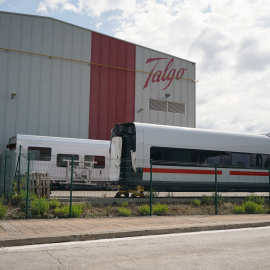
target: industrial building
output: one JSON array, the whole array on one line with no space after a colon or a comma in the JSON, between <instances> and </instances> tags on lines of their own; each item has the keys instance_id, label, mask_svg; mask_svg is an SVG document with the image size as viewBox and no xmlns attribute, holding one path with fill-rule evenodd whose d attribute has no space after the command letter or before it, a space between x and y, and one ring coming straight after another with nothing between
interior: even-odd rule
<instances>
[{"instance_id":1,"label":"industrial building","mask_svg":"<svg viewBox=\"0 0 270 270\"><path fill-rule=\"evenodd\" d=\"M188 127L195 127L196 123L195 93L196 85L195 63L169 55L169 47L167 53L160 52L108 36L52 18L22 14L0 12L0 152L4 151L10 138L17 134L24 134L79 138L85 138L106 140L110 139L111 128L116 124L131 121Z\"/></svg>"}]
</instances>

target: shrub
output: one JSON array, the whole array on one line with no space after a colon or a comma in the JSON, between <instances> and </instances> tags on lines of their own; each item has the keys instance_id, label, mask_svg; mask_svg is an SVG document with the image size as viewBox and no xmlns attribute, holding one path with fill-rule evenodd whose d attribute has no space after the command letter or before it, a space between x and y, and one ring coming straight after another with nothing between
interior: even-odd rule
<instances>
[{"instance_id":1,"label":"shrub","mask_svg":"<svg viewBox=\"0 0 270 270\"><path fill-rule=\"evenodd\" d=\"M252 201L247 201L243 203L243 205L245 209L246 213L252 214L257 213L257 214L266 213L266 211L262 205L258 205L258 204Z\"/></svg>"},{"instance_id":2,"label":"shrub","mask_svg":"<svg viewBox=\"0 0 270 270\"><path fill-rule=\"evenodd\" d=\"M138 208L139 214L142 215L149 215L150 213L150 206L148 205L140 205Z\"/></svg>"},{"instance_id":3,"label":"shrub","mask_svg":"<svg viewBox=\"0 0 270 270\"><path fill-rule=\"evenodd\" d=\"M56 207L60 207L61 206L61 202L60 204L59 200L55 199L52 199L50 202L50 207L51 209L55 209Z\"/></svg>"},{"instance_id":4,"label":"shrub","mask_svg":"<svg viewBox=\"0 0 270 270\"><path fill-rule=\"evenodd\" d=\"M154 205L153 210L153 214L160 215L164 215L168 213L168 208L167 204L162 204L156 203L158 204Z\"/></svg>"},{"instance_id":5,"label":"shrub","mask_svg":"<svg viewBox=\"0 0 270 270\"><path fill-rule=\"evenodd\" d=\"M247 196L245 200L245 201L249 201L254 202L260 205L264 205L265 203L265 199L266 198L262 197L251 195L252 196Z\"/></svg>"},{"instance_id":6,"label":"shrub","mask_svg":"<svg viewBox=\"0 0 270 270\"><path fill-rule=\"evenodd\" d=\"M54 209L54 213L61 217L65 217L69 216L70 208L70 206L68 205L66 205L62 207L57 207ZM71 217L73 217L77 218L81 216L83 209L83 205L81 204L76 204L72 205L71 213Z\"/></svg>"},{"instance_id":7,"label":"shrub","mask_svg":"<svg viewBox=\"0 0 270 270\"><path fill-rule=\"evenodd\" d=\"M47 214L47 212L50 206L50 202L45 198L34 198L34 199L31 203L31 211L32 215L40 217L42 216L46 216Z\"/></svg>"},{"instance_id":8,"label":"shrub","mask_svg":"<svg viewBox=\"0 0 270 270\"><path fill-rule=\"evenodd\" d=\"M8 208L5 204L4 206L3 199L4 198L0 198L0 219L2 219L6 216Z\"/></svg>"},{"instance_id":9,"label":"shrub","mask_svg":"<svg viewBox=\"0 0 270 270\"><path fill-rule=\"evenodd\" d=\"M124 208L125 207L120 207L119 206L118 211L121 216L126 216L127 217L131 215L131 213L130 209Z\"/></svg>"},{"instance_id":10,"label":"shrub","mask_svg":"<svg viewBox=\"0 0 270 270\"><path fill-rule=\"evenodd\" d=\"M233 209L233 213L236 214L245 214L245 209L243 205L240 206L234 205Z\"/></svg>"},{"instance_id":11,"label":"shrub","mask_svg":"<svg viewBox=\"0 0 270 270\"><path fill-rule=\"evenodd\" d=\"M200 206L201 205L201 201L199 199L195 199L191 202L192 204L192 205L196 206Z\"/></svg>"},{"instance_id":12,"label":"shrub","mask_svg":"<svg viewBox=\"0 0 270 270\"><path fill-rule=\"evenodd\" d=\"M128 202L124 202L120 205L123 207L128 207L129 203Z\"/></svg>"}]
</instances>

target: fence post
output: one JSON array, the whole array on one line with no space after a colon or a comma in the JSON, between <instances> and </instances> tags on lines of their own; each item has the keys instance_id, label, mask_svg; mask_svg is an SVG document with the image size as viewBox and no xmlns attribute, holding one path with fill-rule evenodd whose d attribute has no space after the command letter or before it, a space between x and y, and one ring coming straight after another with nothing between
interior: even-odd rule
<instances>
[{"instance_id":1,"label":"fence post","mask_svg":"<svg viewBox=\"0 0 270 270\"><path fill-rule=\"evenodd\" d=\"M4 184L3 193L5 197L6 180L6 173L7 159L7 151L5 151L5 158L4 173Z\"/></svg>"},{"instance_id":2,"label":"fence post","mask_svg":"<svg viewBox=\"0 0 270 270\"><path fill-rule=\"evenodd\" d=\"M215 215L217 215L217 164L215 164Z\"/></svg>"},{"instance_id":3,"label":"fence post","mask_svg":"<svg viewBox=\"0 0 270 270\"><path fill-rule=\"evenodd\" d=\"M152 161L153 161L151 158L150 163L150 217L152 214Z\"/></svg>"},{"instance_id":4,"label":"fence post","mask_svg":"<svg viewBox=\"0 0 270 270\"><path fill-rule=\"evenodd\" d=\"M18 172L18 181L17 186L18 184L18 188L17 192L19 196L20 190L20 174L21 160L21 144L19 148L19 151L18 164L19 162L18 167L19 165Z\"/></svg>"},{"instance_id":5,"label":"fence post","mask_svg":"<svg viewBox=\"0 0 270 270\"><path fill-rule=\"evenodd\" d=\"M269 168L269 209L270 207L270 166Z\"/></svg>"},{"instance_id":6,"label":"fence post","mask_svg":"<svg viewBox=\"0 0 270 270\"><path fill-rule=\"evenodd\" d=\"M28 218L28 207L29 191L29 184L30 178L29 180L30 176L30 154L28 151L27 157L28 161L27 172L27 187L26 202L26 218Z\"/></svg>"},{"instance_id":7,"label":"fence post","mask_svg":"<svg viewBox=\"0 0 270 270\"><path fill-rule=\"evenodd\" d=\"M72 197L73 181L73 167L74 159L74 155L72 155L71 170L71 178L70 193L70 206L69 213L69 217L71 217L72 209Z\"/></svg>"}]
</instances>

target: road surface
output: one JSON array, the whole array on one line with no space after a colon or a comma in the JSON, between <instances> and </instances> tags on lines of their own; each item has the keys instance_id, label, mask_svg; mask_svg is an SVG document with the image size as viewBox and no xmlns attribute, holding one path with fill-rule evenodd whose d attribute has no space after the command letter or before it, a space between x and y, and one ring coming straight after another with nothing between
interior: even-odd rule
<instances>
[{"instance_id":1,"label":"road surface","mask_svg":"<svg viewBox=\"0 0 270 270\"><path fill-rule=\"evenodd\" d=\"M45 269L103 269L188 269L205 269L212 270L222 269L226 270L231 269L243 269L247 270L252 269L270 269L270 227L230 230L165 235L144 237L101 240L82 242L72 242L68 243L44 245L4 248L0 248L0 269L14 269L27 270L36 269L40 270Z\"/></svg>"}]
</instances>

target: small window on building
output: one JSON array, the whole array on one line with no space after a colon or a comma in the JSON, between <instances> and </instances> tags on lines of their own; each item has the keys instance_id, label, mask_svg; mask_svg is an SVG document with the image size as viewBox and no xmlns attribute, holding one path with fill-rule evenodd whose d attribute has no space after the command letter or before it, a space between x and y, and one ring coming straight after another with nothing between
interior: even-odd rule
<instances>
[{"instance_id":1,"label":"small window on building","mask_svg":"<svg viewBox=\"0 0 270 270\"><path fill-rule=\"evenodd\" d=\"M84 161L88 161L90 163L85 162L85 167L90 167L91 165L90 161L95 163L91 166L94 168L105 168L105 156L97 156L87 155L84 157Z\"/></svg>"},{"instance_id":2,"label":"small window on building","mask_svg":"<svg viewBox=\"0 0 270 270\"><path fill-rule=\"evenodd\" d=\"M69 163L66 161L70 160L71 161L72 159L72 154L58 154L57 157L57 167L67 167L67 163ZM74 166L79 166L79 162L75 162L75 161L79 161L79 155L73 155L74 157ZM71 162L70 163L71 166Z\"/></svg>"},{"instance_id":3,"label":"small window on building","mask_svg":"<svg viewBox=\"0 0 270 270\"><path fill-rule=\"evenodd\" d=\"M39 147L34 147L30 146L32 147L28 147L28 150L30 154L30 159L33 160L46 161L50 161L51 159L51 148Z\"/></svg>"}]
</instances>

